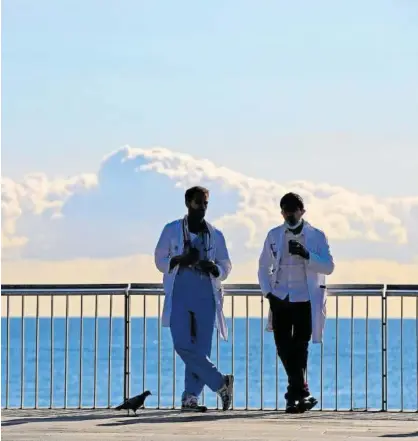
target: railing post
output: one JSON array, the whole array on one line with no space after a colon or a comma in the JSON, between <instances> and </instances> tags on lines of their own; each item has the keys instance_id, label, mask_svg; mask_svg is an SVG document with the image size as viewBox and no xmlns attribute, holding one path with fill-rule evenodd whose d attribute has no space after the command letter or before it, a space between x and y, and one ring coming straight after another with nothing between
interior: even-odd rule
<instances>
[{"instance_id":1,"label":"railing post","mask_svg":"<svg viewBox=\"0 0 418 441\"><path fill-rule=\"evenodd\" d=\"M387 350L387 300L386 289L387 285L384 286L382 293L382 321L381 332L382 346L381 350L382 356L382 379L381 377L382 385L382 411L387 412Z\"/></svg>"},{"instance_id":2,"label":"railing post","mask_svg":"<svg viewBox=\"0 0 418 441\"><path fill-rule=\"evenodd\" d=\"M130 384L129 386L130 376L130 365L129 361L130 351L130 334L129 336L130 328L130 304L129 299L130 287L130 283L125 291L124 296L124 401L129 398L129 392Z\"/></svg>"}]
</instances>

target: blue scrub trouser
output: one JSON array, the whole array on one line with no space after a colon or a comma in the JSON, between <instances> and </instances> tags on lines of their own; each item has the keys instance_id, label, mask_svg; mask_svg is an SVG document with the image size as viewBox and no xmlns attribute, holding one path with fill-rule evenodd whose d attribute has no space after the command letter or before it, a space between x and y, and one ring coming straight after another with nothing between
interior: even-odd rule
<instances>
[{"instance_id":1,"label":"blue scrub trouser","mask_svg":"<svg viewBox=\"0 0 418 441\"><path fill-rule=\"evenodd\" d=\"M185 394L190 394L198 397L202 392L205 384L214 392L220 389L225 381L223 376L209 358L211 353L212 339L216 313L212 287L210 278L189 269L184 269L177 274L174 285L170 326L174 348L185 364Z\"/></svg>"}]
</instances>

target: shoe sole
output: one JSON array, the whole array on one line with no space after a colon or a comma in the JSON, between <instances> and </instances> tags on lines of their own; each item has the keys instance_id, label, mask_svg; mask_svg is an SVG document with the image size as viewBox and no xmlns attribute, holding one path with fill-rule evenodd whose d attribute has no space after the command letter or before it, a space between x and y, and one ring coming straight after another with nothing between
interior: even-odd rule
<instances>
[{"instance_id":1,"label":"shoe sole","mask_svg":"<svg viewBox=\"0 0 418 441\"><path fill-rule=\"evenodd\" d=\"M314 400L310 400L306 402L303 402L303 404L299 403L298 402L298 407L301 413L312 410L318 403L318 402L315 398Z\"/></svg>"},{"instance_id":2,"label":"shoe sole","mask_svg":"<svg viewBox=\"0 0 418 441\"><path fill-rule=\"evenodd\" d=\"M296 407L287 408L285 409L285 413L290 414L295 414L300 413L300 409L299 408L295 406Z\"/></svg>"},{"instance_id":3,"label":"shoe sole","mask_svg":"<svg viewBox=\"0 0 418 441\"><path fill-rule=\"evenodd\" d=\"M207 411L207 407L205 406L201 406L198 408L194 408L196 409L190 408L181 408L181 412L198 413L203 413Z\"/></svg>"}]
</instances>

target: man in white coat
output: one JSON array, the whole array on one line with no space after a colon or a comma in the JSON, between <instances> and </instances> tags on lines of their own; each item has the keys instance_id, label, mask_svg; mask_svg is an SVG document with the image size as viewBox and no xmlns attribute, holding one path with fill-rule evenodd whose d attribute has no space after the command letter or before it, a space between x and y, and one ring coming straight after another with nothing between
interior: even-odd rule
<instances>
[{"instance_id":1,"label":"man in white coat","mask_svg":"<svg viewBox=\"0 0 418 441\"><path fill-rule=\"evenodd\" d=\"M288 377L288 387L285 396L287 413L297 413L312 409L317 404L317 400L311 396L308 385L305 379L307 366L309 341L321 344L326 316L326 298L325 275L330 275L334 269L334 263L325 234L302 219L305 212L303 199L295 193L288 193L279 201L285 223L272 229L268 233L259 259L258 278L262 293L269 301L270 306L267 330L273 331L277 351Z\"/></svg>"},{"instance_id":2,"label":"man in white coat","mask_svg":"<svg viewBox=\"0 0 418 441\"><path fill-rule=\"evenodd\" d=\"M223 375L210 360L213 331L216 325L222 339L227 340L227 328L223 310L223 291L221 283L227 278L231 270L231 263L223 234L204 219L209 201L209 191L202 187L192 187L185 192L185 202L189 213L182 219L176 220L165 225L155 249L155 262L158 269L164 274L163 281L165 296L162 318L162 325L170 328L175 350L185 363L185 387L182 397L182 410L199 412L206 411L206 407L198 404L199 397L206 385L221 397L223 410L229 409L232 401L234 375Z\"/></svg>"}]
</instances>

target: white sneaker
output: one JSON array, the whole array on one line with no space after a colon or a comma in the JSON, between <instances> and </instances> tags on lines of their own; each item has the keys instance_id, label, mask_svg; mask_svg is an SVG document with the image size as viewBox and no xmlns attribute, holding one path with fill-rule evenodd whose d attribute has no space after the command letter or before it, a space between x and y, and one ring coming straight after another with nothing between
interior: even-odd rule
<instances>
[{"instance_id":1,"label":"white sneaker","mask_svg":"<svg viewBox=\"0 0 418 441\"><path fill-rule=\"evenodd\" d=\"M189 395L182 400L182 405L181 410L183 411L198 412L206 412L207 408L206 406L199 405L198 402L198 398L193 395Z\"/></svg>"}]
</instances>

